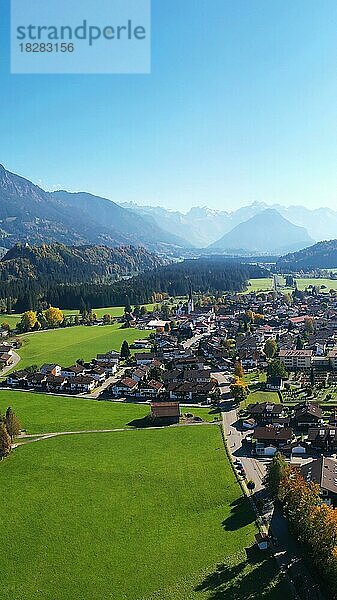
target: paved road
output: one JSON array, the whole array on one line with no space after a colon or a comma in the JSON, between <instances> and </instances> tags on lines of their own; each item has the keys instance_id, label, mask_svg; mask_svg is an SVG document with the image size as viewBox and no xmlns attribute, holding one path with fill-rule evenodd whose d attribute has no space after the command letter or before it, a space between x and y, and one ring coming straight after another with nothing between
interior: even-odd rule
<instances>
[{"instance_id":1,"label":"paved road","mask_svg":"<svg viewBox=\"0 0 337 600\"><path fill-rule=\"evenodd\" d=\"M83 393L78 395L79 397L91 399L97 399L103 392L106 389L111 385L119 380L124 374L127 367L123 367L118 370L116 374L106 379L106 380L101 386L97 388L91 393Z\"/></svg>"},{"instance_id":2,"label":"paved road","mask_svg":"<svg viewBox=\"0 0 337 600\"><path fill-rule=\"evenodd\" d=\"M1 370L0 376L3 376L11 370L16 367L19 362L21 359L21 358L13 349L12 354L13 360L12 364L5 368Z\"/></svg>"},{"instance_id":3,"label":"paved road","mask_svg":"<svg viewBox=\"0 0 337 600\"><path fill-rule=\"evenodd\" d=\"M189 349L192 346L197 343L204 337L208 336L210 334L206 334L204 333L202 334L197 334L188 340L182 343L182 344L185 349Z\"/></svg>"},{"instance_id":4,"label":"paved road","mask_svg":"<svg viewBox=\"0 0 337 600\"><path fill-rule=\"evenodd\" d=\"M267 461L249 456L247 456L247 452L243 444L245 438L248 434L248 432L242 432L238 427L238 421L236 409L231 408L231 403L222 403L225 408L223 411L223 424L229 450L233 457L234 462L238 458L242 461L246 474L248 480L253 480L255 484L255 492L258 492L264 489L263 481L266 471Z\"/></svg>"}]
</instances>

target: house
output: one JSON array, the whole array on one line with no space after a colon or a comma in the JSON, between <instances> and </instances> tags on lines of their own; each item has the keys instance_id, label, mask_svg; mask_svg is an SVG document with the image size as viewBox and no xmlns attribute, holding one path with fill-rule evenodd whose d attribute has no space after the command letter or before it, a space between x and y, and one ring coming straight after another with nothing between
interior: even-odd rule
<instances>
[{"instance_id":1,"label":"house","mask_svg":"<svg viewBox=\"0 0 337 600\"><path fill-rule=\"evenodd\" d=\"M168 326L169 326L171 322L169 321L154 319L152 320L150 320L147 324L147 328L152 329L157 329L155 330L159 333L164 332L166 324Z\"/></svg>"},{"instance_id":2,"label":"house","mask_svg":"<svg viewBox=\"0 0 337 600\"><path fill-rule=\"evenodd\" d=\"M307 429L308 427L318 425L322 420L322 411L319 405L315 403L306 401L295 406L294 409L294 415L292 419L293 425L299 428L303 428Z\"/></svg>"},{"instance_id":3,"label":"house","mask_svg":"<svg viewBox=\"0 0 337 600\"><path fill-rule=\"evenodd\" d=\"M61 375L61 366L57 364L44 364L40 369L40 373L44 375L48 375L51 374L57 376Z\"/></svg>"},{"instance_id":4,"label":"house","mask_svg":"<svg viewBox=\"0 0 337 600\"><path fill-rule=\"evenodd\" d=\"M151 344L148 339L137 339L136 341L135 339L132 345L133 348L142 349L149 349L151 348Z\"/></svg>"},{"instance_id":5,"label":"house","mask_svg":"<svg viewBox=\"0 0 337 600\"><path fill-rule=\"evenodd\" d=\"M135 358L137 365L147 365L151 364L154 359L155 359L155 355L152 353L135 353Z\"/></svg>"},{"instance_id":6,"label":"house","mask_svg":"<svg viewBox=\"0 0 337 600\"><path fill-rule=\"evenodd\" d=\"M247 411L251 418L253 418L258 424L263 425L272 424L275 420L278 421L283 414L284 409L282 405L280 404L264 402L265 403L257 403L251 404L247 407Z\"/></svg>"},{"instance_id":7,"label":"house","mask_svg":"<svg viewBox=\"0 0 337 600\"><path fill-rule=\"evenodd\" d=\"M309 427L308 432L307 443L309 448L315 450L319 452L337 452L337 428L334 426L321 424L317 427Z\"/></svg>"},{"instance_id":8,"label":"house","mask_svg":"<svg viewBox=\"0 0 337 600\"><path fill-rule=\"evenodd\" d=\"M128 377L126 377L113 384L110 388L110 390L114 397L124 397L129 395L135 392L138 386L138 382Z\"/></svg>"},{"instance_id":9,"label":"house","mask_svg":"<svg viewBox=\"0 0 337 600\"><path fill-rule=\"evenodd\" d=\"M118 365L120 361L120 354L117 352L113 350L103 354L97 354L97 356L94 362L114 364Z\"/></svg>"},{"instance_id":10,"label":"house","mask_svg":"<svg viewBox=\"0 0 337 600\"><path fill-rule=\"evenodd\" d=\"M164 389L164 387L162 383L158 381L154 380L149 380L151 381L144 381L139 383L138 390L138 395L143 398L153 398L158 396Z\"/></svg>"},{"instance_id":11,"label":"house","mask_svg":"<svg viewBox=\"0 0 337 600\"><path fill-rule=\"evenodd\" d=\"M328 354L327 356L329 360L332 370L337 370L337 349L335 346Z\"/></svg>"},{"instance_id":12,"label":"house","mask_svg":"<svg viewBox=\"0 0 337 600\"><path fill-rule=\"evenodd\" d=\"M133 371L132 370L131 378L138 382L142 381L142 380L146 379L147 373L148 375L149 367L139 367Z\"/></svg>"},{"instance_id":13,"label":"house","mask_svg":"<svg viewBox=\"0 0 337 600\"><path fill-rule=\"evenodd\" d=\"M279 353L279 358L280 360L288 371L307 371L311 369L311 367L313 352L312 350L289 350L281 349Z\"/></svg>"},{"instance_id":14,"label":"house","mask_svg":"<svg viewBox=\"0 0 337 600\"><path fill-rule=\"evenodd\" d=\"M38 389L42 389L44 388L46 383L47 375L46 375L42 373L31 373L27 375L26 381L26 385L29 387L37 388Z\"/></svg>"},{"instance_id":15,"label":"house","mask_svg":"<svg viewBox=\"0 0 337 600\"><path fill-rule=\"evenodd\" d=\"M106 372L104 368L103 367L96 366L96 367L91 369L90 372L90 376L94 379L95 379L98 384L103 384L106 379Z\"/></svg>"},{"instance_id":16,"label":"house","mask_svg":"<svg viewBox=\"0 0 337 600\"><path fill-rule=\"evenodd\" d=\"M260 426L255 429L252 435L252 438L255 443L254 447L256 455L265 456L273 456L276 452L278 450L282 451L282 447L288 445L292 441L293 432L291 428L278 427L271 425Z\"/></svg>"},{"instance_id":17,"label":"house","mask_svg":"<svg viewBox=\"0 0 337 600\"><path fill-rule=\"evenodd\" d=\"M170 400L179 400L183 402L192 402L209 404L218 397L218 388L217 384L213 379L207 383L202 383L198 384L193 382L187 381L179 383L170 383L167 387Z\"/></svg>"},{"instance_id":18,"label":"house","mask_svg":"<svg viewBox=\"0 0 337 600\"><path fill-rule=\"evenodd\" d=\"M282 377L277 376L271 377L273 376L268 376L267 380L266 387L269 390L280 391L284 389L284 382Z\"/></svg>"},{"instance_id":19,"label":"house","mask_svg":"<svg viewBox=\"0 0 337 600\"><path fill-rule=\"evenodd\" d=\"M314 483L318 484L320 487L322 497L325 503L330 504L337 508L337 460L334 458L321 456L320 458L304 465L301 468L301 473L307 484Z\"/></svg>"},{"instance_id":20,"label":"house","mask_svg":"<svg viewBox=\"0 0 337 600\"><path fill-rule=\"evenodd\" d=\"M259 549L263 551L268 550L269 540L267 533L263 532L258 532L255 536L255 540L257 545Z\"/></svg>"},{"instance_id":21,"label":"house","mask_svg":"<svg viewBox=\"0 0 337 600\"><path fill-rule=\"evenodd\" d=\"M162 421L166 423L169 422L174 423L179 422L180 414L180 407L178 402L151 402L151 418L157 421Z\"/></svg>"},{"instance_id":22,"label":"house","mask_svg":"<svg viewBox=\"0 0 337 600\"><path fill-rule=\"evenodd\" d=\"M105 361L100 361L96 359L95 359L94 363L94 367L97 368L103 368L106 375L106 376L110 376L114 375L117 371L117 364L113 359L111 362Z\"/></svg>"},{"instance_id":23,"label":"house","mask_svg":"<svg viewBox=\"0 0 337 600\"><path fill-rule=\"evenodd\" d=\"M57 376L50 374L46 376L45 386L48 391L56 391L61 392L65 390L65 387L67 383L67 379L61 375Z\"/></svg>"},{"instance_id":24,"label":"house","mask_svg":"<svg viewBox=\"0 0 337 600\"><path fill-rule=\"evenodd\" d=\"M86 392L88 393L92 391L97 385L97 381L92 377L88 375L79 375L75 377L71 377L68 383L71 392L80 393Z\"/></svg>"},{"instance_id":25,"label":"house","mask_svg":"<svg viewBox=\"0 0 337 600\"><path fill-rule=\"evenodd\" d=\"M12 354L6 353L1 353L0 356L0 368L3 368L9 366L13 363L13 358Z\"/></svg>"},{"instance_id":26,"label":"house","mask_svg":"<svg viewBox=\"0 0 337 600\"><path fill-rule=\"evenodd\" d=\"M77 364L69 367L63 367L61 370L61 376L68 379L69 378L75 377L79 375L84 375L85 373L85 368L82 366Z\"/></svg>"},{"instance_id":27,"label":"house","mask_svg":"<svg viewBox=\"0 0 337 600\"><path fill-rule=\"evenodd\" d=\"M28 372L24 370L19 370L21 371L16 371L12 373L7 376L6 381L7 385L11 387L24 387L26 383L28 374Z\"/></svg>"}]
</instances>

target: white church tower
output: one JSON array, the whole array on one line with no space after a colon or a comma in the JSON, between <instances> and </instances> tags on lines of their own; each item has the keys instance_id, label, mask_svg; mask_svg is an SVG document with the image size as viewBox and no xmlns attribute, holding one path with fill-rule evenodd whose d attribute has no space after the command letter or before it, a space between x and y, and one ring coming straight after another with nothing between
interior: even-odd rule
<instances>
[{"instance_id":1,"label":"white church tower","mask_svg":"<svg viewBox=\"0 0 337 600\"><path fill-rule=\"evenodd\" d=\"M193 311L194 313L194 303L193 299L192 286L190 285L189 291L189 295L187 309L187 313L190 315Z\"/></svg>"}]
</instances>

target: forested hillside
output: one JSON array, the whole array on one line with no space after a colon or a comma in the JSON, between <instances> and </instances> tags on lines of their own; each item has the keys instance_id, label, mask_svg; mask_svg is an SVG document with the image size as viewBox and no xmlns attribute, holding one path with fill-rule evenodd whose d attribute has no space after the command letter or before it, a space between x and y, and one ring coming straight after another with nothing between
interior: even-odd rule
<instances>
[{"instance_id":1,"label":"forested hillside","mask_svg":"<svg viewBox=\"0 0 337 600\"><path fill-rule=\"evenodd\" d=\"M17 244L0 260L0 281L4 282L25 281L32 280L44 284L52 285L56 283L111 283L123 277L133 276L150 269L166 264L167 261L141 247L123 246L115 248L111 248L104 246L66 246L62 244L44 244L40 246L31 246L27 244Z\"/></svg>"},{"instance_id":2,"label":"forested hillside","mask_svg":"<svg viewBox=\"0 0 337 600\"><path fill-rule=\"evenodd\" d=\"M28 309L37 309L52 305L65 309L78 309L84 305L88 307L120 306L129 301L133 304L143 304L151 302L154 293L159 292L166 293L170 296L183 295L187 293L190 283L195 292L218 294L228 291L242 291L249 278L265 277L269 274L266 270L254 265L242 264L229 260L209 257L196 260L187 260L182 262L159 267L128 279L123 279L111 284L79 283L56 283L47 278L42 282L38 279L30 278L24 278L0 283L0 298L5 306L9 301L18 313Z\"/></svg>"},{"instance_id":3,"label":"forested hillside","mask_svg":"<svg viewBox=\"0 0 337 600\"><path fill-rule=\"evenodd\" d=\"M307 270L319 268L324 268L331 269L337 267L337 239L326 241L321 242L295 253L288 254L280 258L277 264L277 268L282 271L292 271Z\"/></svg>"}]
</instances>

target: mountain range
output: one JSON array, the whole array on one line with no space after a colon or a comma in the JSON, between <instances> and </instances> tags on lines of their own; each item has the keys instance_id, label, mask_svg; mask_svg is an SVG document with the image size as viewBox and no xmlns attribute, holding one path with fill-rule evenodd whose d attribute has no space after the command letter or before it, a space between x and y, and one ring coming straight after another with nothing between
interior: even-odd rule
<instances>
[{"instance_id":1,"label":"mountain range","mask_svg":"<svg viewBox=\"0 0 337 600\"><path fill-rule=\"evenodd\" d=\"M314 242L335 237L337 226L337 212L324 208L312 210L300 206L286 207L275 205L271 207L264 203L254 203L231 212L200 207L191 208L186 214L159 207L142 206L132 203L118 204L108 199L84 192L69 192L63 190L48 192L26 179L8 171L0 164L0 254L19 242L27 242L33 245L58 243L70 246L95 245L111 247L124 246L144 246L147 250L171 257L194 257L204 253L236 253L246 255L250 253L282 254L308 246Z\"/></svg>"},{"instance_id":2,"label":"mountain range","mask_svg":"<svg viewBox=\"0 0 337 600\"><path fill-rule=\"evenodd\" d=\"M335 238L337 229L337 212L327 208L320 208L311 210L303 206L292 206L286 207L279 204L269 205L263 202L256 202L232 211L213 210L207 207L193 207L185 214L181 212L169 210L161 207L141 206L134 203L125 203L121 205L134 211L144 218L151 219L167 231L174 233L187 240L194 246L198 248L210 246L235 227L268 209L274 209L290 223L306 229L311 240L318 241Z\"/></svg>"},{"instance_id":3,"label":"mountain range","mask_svg":"<svg viewBox=\"0 0 337 600\"><path fill-rule=\"evenodd\" d=\"M157 226L151 225L137 214L124 208L109 200L86 193L70 193L65 191L47 192L25 179L8 171L0 164L0 246L9 248L18 242L26 241L31 244L51 243L56 242L71 245L105 245L113 247L121 245L144 245L149 249L167 253L173 248L188 247L188 242L171 233L164 231Z\"/></svg>"}]
</instances>

